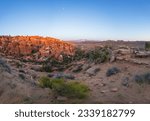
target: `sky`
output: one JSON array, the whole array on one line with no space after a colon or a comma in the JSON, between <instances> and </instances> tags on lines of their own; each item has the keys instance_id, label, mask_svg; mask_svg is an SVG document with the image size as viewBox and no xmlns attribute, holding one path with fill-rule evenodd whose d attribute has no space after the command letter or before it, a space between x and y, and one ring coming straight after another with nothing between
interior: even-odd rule
<instances>
[{"instance_id":1,"label":"sky","mask_svg":"<svg viewBox=\"0 0 150 121\"><path fill-rule=\"evenodd\" d=\"M67 40L87 39L94 40L103 40L107 39L120 40L150 40L150 0L0 0L0 35L13 35L11 36L20 35L35 35L56 37L57 38Z\"/></svg>"}]
</instances>

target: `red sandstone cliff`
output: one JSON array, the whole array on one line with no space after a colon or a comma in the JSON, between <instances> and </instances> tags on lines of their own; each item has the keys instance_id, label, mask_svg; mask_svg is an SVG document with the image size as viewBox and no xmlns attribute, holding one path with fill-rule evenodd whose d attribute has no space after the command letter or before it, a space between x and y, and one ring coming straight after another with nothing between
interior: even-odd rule
<instances>
[{"instance_id":1,"label":"red sandstone cliff","mask_svg":"<svg viewBox=\"0 0 150 121\"><path fill-rule=\"evenodd\" d=\"M0 36L0 53L1 53L7 56L11 56L17 58L22 58L28 60L42 61L44 59L48 57L53 57L57 59L61 59L62 58L62 54L71 55L75 54L74 53L74 47L72 44L62 41L61 40L49 37L31 36Z\"/></svg>"}]
</instances>

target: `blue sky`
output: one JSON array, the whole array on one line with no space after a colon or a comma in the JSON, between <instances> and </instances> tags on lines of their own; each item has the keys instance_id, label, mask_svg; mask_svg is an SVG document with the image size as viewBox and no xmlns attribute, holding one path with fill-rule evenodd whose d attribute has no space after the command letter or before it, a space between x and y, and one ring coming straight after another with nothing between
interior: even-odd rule
<instances>
[{"instance_id":1,"label":"blue sky","mask_svg":"<svg viewBox=\"0 0 150 121\"><path fill-rule=\"evenodd\" d=\"M96 40L105 39L110 39L141 40L150 40L150 0L0 0L0 35L34 35L49 36L56 37L62 39L92 39Z\"/></svg>"}]
</instances>

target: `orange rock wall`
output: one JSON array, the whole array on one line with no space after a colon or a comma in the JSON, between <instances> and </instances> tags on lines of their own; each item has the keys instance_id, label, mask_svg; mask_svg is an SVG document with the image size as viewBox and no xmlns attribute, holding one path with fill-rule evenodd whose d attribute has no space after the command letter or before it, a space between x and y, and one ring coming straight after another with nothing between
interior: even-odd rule
<instances>
[{"instance_id":1,"label":"orange rock wall","mask_svg":"<svg viewBox=\"0 0 150 121\"><path fill-rule=\"evenodd\" d=\"M45 57L49 57L51 56L56 58L57 59L63 53L69 55L73 55L74 53L74 47L72 44L62 41L61 40L49 37L31 36L0 36L0 53L2 53L9 56L18 57L18 58L21 57L33 59L40 59Z\"/></svg>"}]
</instances>

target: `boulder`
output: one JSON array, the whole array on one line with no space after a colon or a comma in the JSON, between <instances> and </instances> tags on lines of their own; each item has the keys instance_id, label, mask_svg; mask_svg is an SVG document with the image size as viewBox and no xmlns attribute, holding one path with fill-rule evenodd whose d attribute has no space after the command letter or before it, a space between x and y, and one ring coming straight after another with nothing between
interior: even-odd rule
<instances>
[{"instance_id":1,"label":"boulder","mask_svg":"<svg viewBox=\"0 0 150 121\"><path fill-rule=\"evenodd\" d=\"M98 71L100 71L100 68L96 66L90 68L85 72L90 76L95 76Z\"/></svg>"},{"instance_id":2,"label":"boulder","mask_svg":"<svg viewBox=\"0 0 150 121\"><path fill-rule=\"evenodd\" d=\"M40 65L32 65L31 68L32 70L37 71L42 71L42 66Z\"/></svg>"},{"instance_id":3,"label":"boulder","mask_svg":"<svg viewBox=\"0 0 150 121\"><path fill-rule=\"evenodd\" d=\"M135 52L135 57L141 57L142 58L146 57L150 57L150 51L139 51Z\"/></svg>"}]
</instances>

